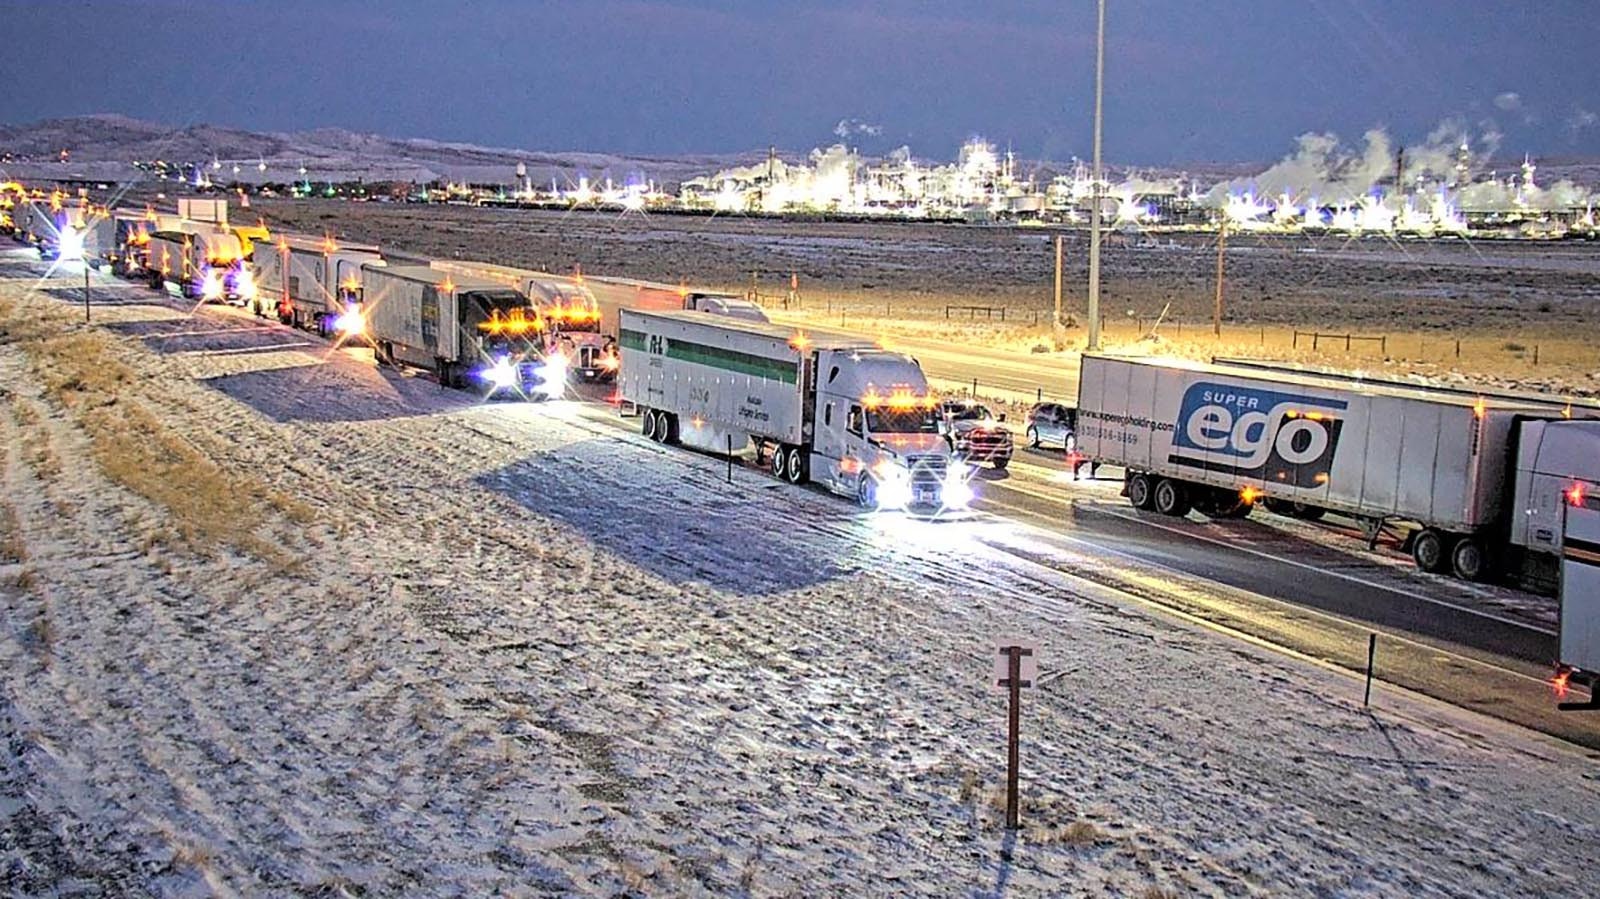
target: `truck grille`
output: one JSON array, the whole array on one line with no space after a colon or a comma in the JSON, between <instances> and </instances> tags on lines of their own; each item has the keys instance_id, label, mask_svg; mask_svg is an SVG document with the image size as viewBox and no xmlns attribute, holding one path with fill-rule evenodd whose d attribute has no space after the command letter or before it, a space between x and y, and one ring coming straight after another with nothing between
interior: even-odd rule
<instances>
[{"instance_id":1,"label":"truck grille","mask_svg":"<svg viewBox=\"0 0 1600 899\"><path fill-rule=\"evenodd\" d=\"M913 483L925 482L942 483L947 470L947 462L944 456L937 455L908 456L907 461Z\"/></svg>"}]
</instances>

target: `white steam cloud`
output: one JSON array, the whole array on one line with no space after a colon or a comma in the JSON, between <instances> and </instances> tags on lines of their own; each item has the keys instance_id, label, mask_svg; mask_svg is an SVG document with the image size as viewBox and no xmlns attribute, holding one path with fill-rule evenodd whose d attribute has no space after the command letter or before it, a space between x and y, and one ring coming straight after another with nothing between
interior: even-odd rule
<instances>
[{"instance_id":1,"label":"white steam cloud","mask_svg":"<svg viewBox=\"0 0 1600 899\"><path fill-rule=\"evenodd\" d=\"M864 136L878 137L883 133L883 126L853 118L845 118L840 120L833 130L834 135L846 140L854 136Z\"/></svg>"}]
</instances>

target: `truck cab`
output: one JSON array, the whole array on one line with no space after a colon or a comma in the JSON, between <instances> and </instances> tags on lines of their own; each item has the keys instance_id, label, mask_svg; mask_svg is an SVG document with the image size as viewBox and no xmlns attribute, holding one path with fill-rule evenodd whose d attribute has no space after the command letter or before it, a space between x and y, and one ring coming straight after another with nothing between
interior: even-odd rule
<instances>
[{"instance_id":1,"label":"truck cab","mask_svg":"<svg viewBox=\"0 0 1600 899\"><path fill-rule=\"evenodd\" d=\"M812 477L838 492L853 496L863 507L879 509L936 509L965 507L971 498L965 466L954 464L948 444L939 431L934 401L919 365L908 356L875 348L817 350L812 371L816 384L810 469Z\"/></svg>"}]
</instances>

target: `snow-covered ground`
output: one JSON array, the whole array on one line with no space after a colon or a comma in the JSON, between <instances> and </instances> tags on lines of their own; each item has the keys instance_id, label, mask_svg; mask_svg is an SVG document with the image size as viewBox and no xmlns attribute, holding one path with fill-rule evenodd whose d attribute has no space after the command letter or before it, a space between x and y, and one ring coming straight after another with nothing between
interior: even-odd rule
<instances>
[{"instance_id":1,"label":"snow-covered ground","mask_svg":"<svg viewBox=\"0 0 1600 899\"><path fill-rule=\"evenodd\" d=\"M1070 568L1115 564L988 515L934 523L865 515L834 497L779 485L755 472L644 441L597 404L484 404L419 377L374 368L368 355L216 309L189 315L137 287L106 287L93 316L135 373L117 403L154 410L163 426L240 477L241 488L298 498L309 516L272 507L236 525L274 547L271 552L198 545L168 536L174 513L108 478L74 410L40 384L25 340L0 341L7 546L21 556L0 569L0 884L22 895L1051 895L1592 896L1600 890L1584 848L1600 844L1600 768L1574 748L1439 704L1383 690L1369 715L1351 678L1151 613L1088 581L1027 560L1043 552ZM1018 634L1041 645L1041 685L1024 697L1023 830L1011 841L999 827L1005 702L987 687L993 637ZM0 252L0 300L71 313L69 293L42 294L8 251Z\"/></svg>"}]
</instances>

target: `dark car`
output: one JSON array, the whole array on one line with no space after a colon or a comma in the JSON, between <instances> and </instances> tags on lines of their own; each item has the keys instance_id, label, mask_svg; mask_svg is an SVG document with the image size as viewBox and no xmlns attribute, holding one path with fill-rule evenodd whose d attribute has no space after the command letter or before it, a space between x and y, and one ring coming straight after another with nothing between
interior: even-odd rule
<instances>
[{"instance_id":1,"label":"dark car","mask_svg":"<svg viewBox=\"0 0 1600 899\"><path fill-rule=\"evenodd\" d=\"M1028 414L1025 434L1028 447L1058 446L1064 449L1072 449L1077 425L1077 409L1063 404L1046 402L1033 405Z\"/></svg>"},{"instance_id":2,"label":"dark car","mask_svg":"<svg viewBox=\"0 0 1600 899\"><path fill-rule=\"evenodd\" d=\"M936 416L939 432L945 436L955 454L969 461L991 463L995 469L1004 469L1010 462L1013 452L1013 440L1010 431L1002 425L1004 416L996 417L983 405L971 400L948 400L939 404Z\"/></svg>"}]
</instances>

